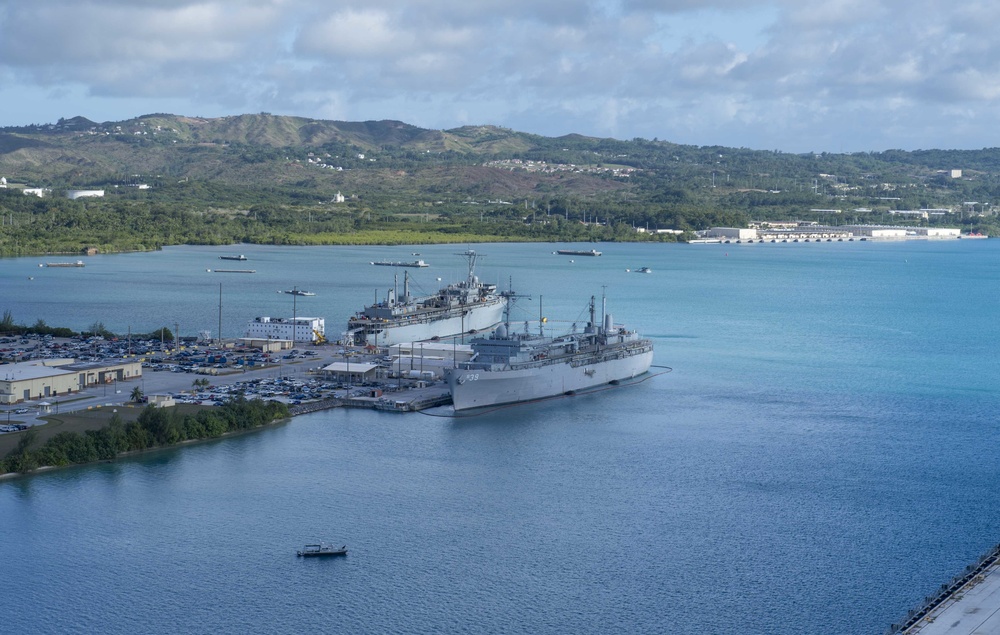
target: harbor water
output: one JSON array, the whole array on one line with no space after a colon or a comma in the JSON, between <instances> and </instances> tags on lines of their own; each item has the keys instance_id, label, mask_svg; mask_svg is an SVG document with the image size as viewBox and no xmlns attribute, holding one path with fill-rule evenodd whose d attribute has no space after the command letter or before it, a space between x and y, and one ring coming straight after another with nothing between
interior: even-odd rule
<instances>
[{"instance_id":1,"label":"harbor water","mask_svg":"<svg viewBox=\"0 0 1000 635\"><path fill-rule=\"evenodd\" d=\"M1000 540L1000 367L996 363L1000 240L717 245L598 244L602 257L556 256L555 249L590 249L594 245L494 244L471 246L486 255L477 271L482 279L529 296L515 307L515 327L542 314L554 328L582 327L590 295L605 296L614 319L654 339L658 374L636 385L457 419L444 407L419 415L341 409L317 412L251 434L0 482L0 578L4 589L1 630L6 633L324 633L880 633ZM235 338L254 316L319 316L334 340L350 315L392 287L393 270L369 262L425 260L429 267L411 271L412 289L428 292L465 276L462 246L353 247L174 247L153 253L87 257L83 268L40 268L41 257L0 260L0 306L18 322L86 329L98 321L113 332L149 332L165 325L191 337L205 330ZM295 558L297 549L322 540L351 550L344 559ZM243 253L253 274L216 273L220 255ZM277 292L295 287L317 294L306 298Z\"/></svg>"}]
</instances>

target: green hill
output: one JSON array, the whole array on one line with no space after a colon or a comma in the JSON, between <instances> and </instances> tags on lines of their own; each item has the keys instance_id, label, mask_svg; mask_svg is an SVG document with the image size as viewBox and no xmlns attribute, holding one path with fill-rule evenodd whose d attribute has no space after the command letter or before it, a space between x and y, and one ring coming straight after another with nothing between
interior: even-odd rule
<instances>
[{"instance_id":1,"label":"green hill","mask_svg":"<svg viewBox=\"0 0 1000 635\"><path fill-rule=\"evenodd\" d=\"M985 201L1000 201L1000 150L795 154L740 148L685 146L655 139L620 140L573 135L552 138L486 125L432 131L397 121L343 122L259 113L217 118L200 118L158 113L123 121L98 123L79 116L44 125L0 128L0 174L13 185L52 189L53 197L26 201L7 194L0 198L0 254L77 249L90 244L102 249L149 248L179 242L335 242L345 240L412 240L429 235L438 241L459 235L517 239L637 240L636 227L692 231L712 225L744 225L752 220L797 220L829 223L902 222L891 211L934 209L922 222L950 224L987 232L996 229L995 208ZM104 198L69 202L58 196L65 189L103 189ZM100 228L103 219L118 217L118 225Z\"/></svg>"}]
</instances>

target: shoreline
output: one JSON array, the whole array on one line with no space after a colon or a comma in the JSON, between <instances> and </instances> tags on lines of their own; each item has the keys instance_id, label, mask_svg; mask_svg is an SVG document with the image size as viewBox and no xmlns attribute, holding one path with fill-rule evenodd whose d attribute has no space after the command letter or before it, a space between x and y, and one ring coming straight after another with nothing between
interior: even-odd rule
<instances>
[{"instance_id":1,"label":"shoreline","mask_svg":"<svg viewBox=\"0 0 1000 635\"><path fill-rule=\"evenodd\" d=\"M160 245L147 249L102 250L89 256L83 248L73 251L27 251L16 254L0 253L0 258L16 258L42 256L73 256L82 257L136 253L152 253L171 247L236 247L241 245L254 246L273 246L277 247L292 246L312 247L325 246L364 247L391 247L407 245L448 245L470 243L480 244L491 243L547 243L551 244L572 243L604 244L619 243L658 243L669 242L684 243L678 240L668 241L653 235L637 234L633 240L582 240L570 238L534 238L526 236L471 236L467 234L434 236L435 240L399 241L335 240L319 242L280 243L274 242L258 242L254 243L240 242L220 244L186 243L173 243ZM429 233L408 237L415 238L429 237Z\"/></svg>"},{"instance_id":2,"label":"shoreline","mask_svg":"<svg viewBox=\"0 0 1000 635\"><path fill-rule=\"evenodd\" d=\"M989 239L990 235L965 234L952 237L923 236L887 237L856 236L839 240L805 238L772 240L768 239L702 238L665 240L659 235L641 233L630 239L600 240L581 240L570 238L533 238L525 236L470 236L462 234L460 240L450 236L436 237L432 240L402 241L334 240L330 241L293 243L293 246L391 247L407 245L446 245L468 243L482 244L487 243L505 243L574 244L578 243L595 244L667 243L674 244L739 244L768 243L875 242L901 242L913 240L966 240ZM0 253L0 259L53 256L74 256L83 257L157 252L169 247L236 247L241 245L256 246L288 246L288 243L262 242L257 243L235 242L221 245L196 243L173 243L160 245L147 249L110 249L88 254L85 249L66 251L33 250L15 254Z\"/></svg>"},{"instance_id":3,"label":"shoreline","mask_svg":"<svg viewBox=\"0 0 1000 635\"><path fill-rule=\"evenodd\" d=\"M121 459L159 451L176 449L184 446L225 439L231 437L239 436L278 426L280 424L292 423L295 414L256 427L244 430L237 430L224 433L217 437L209 437L198 439L189 439L173 444L138 450L131 450L118 454L112 459L100 459L83 463L76 463L60 466L41 466L28 472L14 472L0 473L0 481L35 475L39 473L76 467L89 466L102 463L113 463Z\"/></svg>"}]
</instances>

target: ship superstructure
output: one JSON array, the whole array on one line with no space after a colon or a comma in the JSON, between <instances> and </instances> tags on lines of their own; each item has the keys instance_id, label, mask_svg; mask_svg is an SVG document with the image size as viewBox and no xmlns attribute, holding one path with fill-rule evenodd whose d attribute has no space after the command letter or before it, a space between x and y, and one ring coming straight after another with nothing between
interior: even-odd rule
<instances>
[{"instance_id":1,"label":"ship superstructure","mask_svg":"<svg viewBox=\"0 0 1000 635\"><path fill-rule=\"evenodd\" d=\"M468 261L468 274L465 280L447 285L431 296L411 297L409 288L410 281L408 272L404 272L403 295L398 297L395 286L387 292L385 300L368 306L348 321L345 341L352 345L384 347L402 343L436 339L489 329L501 321L506 303L504 295L497 292L496 285L481 282L475 274L475 264L480 256L472 249L460 254Z\"/></svg>"},{"instance_id":2,"label":"ship superstructure","mask_svg":"<svg viewBox=\"0 0 1000 635\"><path fill-rule=\"evenodd\" d=\"M596 322L595 298L591 297L589 308L590 320L581 332L576 332L575 324L572 333L556 337L546 337L541 326L538 333L530 333L526 322L523 333L513 332L508 318L488 336L471 340L473 355L469 362L462 362L448 372L447 379L456 411L552 397L636 377L647 372L652 364L653 350L652 342L614 323L611 315L605 313L602 322Z\"/></svg>"}]
</instances>

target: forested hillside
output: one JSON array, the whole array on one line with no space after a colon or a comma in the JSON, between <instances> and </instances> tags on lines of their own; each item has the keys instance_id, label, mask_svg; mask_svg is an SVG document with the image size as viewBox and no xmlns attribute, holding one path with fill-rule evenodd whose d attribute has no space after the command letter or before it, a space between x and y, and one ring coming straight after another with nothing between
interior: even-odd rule
<instances>
[{"instance_id":1,"label":"forested hillside","mask_svg":"<svg viewBox=\"0 0 1000 635\"><path fill-rule=\"evenodd\" d=\"M53 124L0 128L0 173L9 186L0 192L0 255L78 251L89 247L105 251L154 249L166 244L251 242L295 244L404 243L487 240L675 240L673 233L652 237L635 229L698 230L714 225L743 226L754 220L794 220L830 223L931 223L997 234L996 201L1000 200L1000 150L795 154L740 148L682 146L654 139L614 140L571 135L552 139L492 126L469 126L445 131L427 130L396 121L340 122L260 114L211 119L155 114L120 122L97 123L78 117ZM65 190L105 190L102 198L66 199ZM931 209L927 219L902 218L891 211ZM42 197L24 195L23 187L50 190Z\"/></svg>"}]
</instances>

